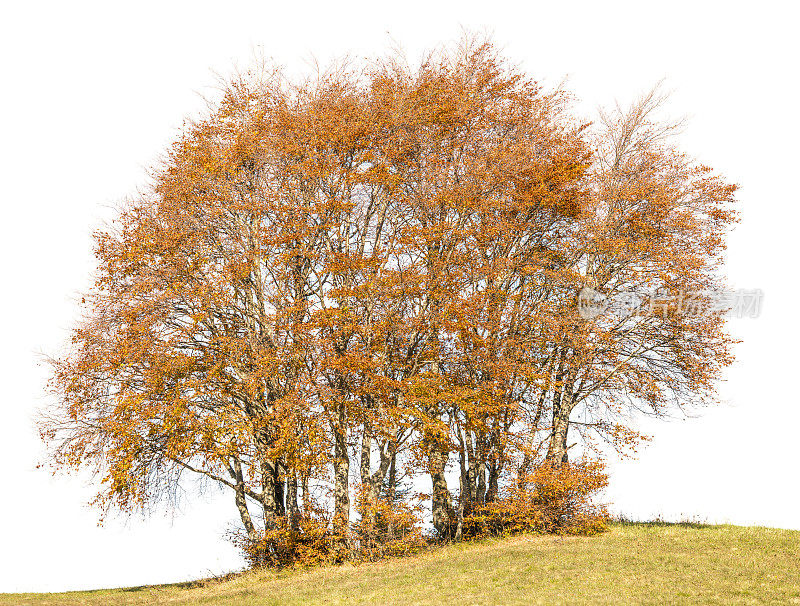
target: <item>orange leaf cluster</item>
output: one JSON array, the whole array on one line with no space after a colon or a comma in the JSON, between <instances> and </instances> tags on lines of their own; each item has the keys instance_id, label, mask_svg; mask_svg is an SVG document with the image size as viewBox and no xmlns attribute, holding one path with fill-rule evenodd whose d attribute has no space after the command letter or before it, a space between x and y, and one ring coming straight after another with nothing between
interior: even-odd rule
<instances>
[{"instance_id":1,"label":"orange leaf cluster","mask_svg":"<svg viewBox=\"0 0 800 606\"><path fill-rule=\"evenodd\" d=\"M169 151L150 192L128 205L111 228L97 234L98 278L67 354L54 362L53 386L62 405L41 423L59 465L94 468L102 477L101 503L131 509L173 494L187 472L230 490L248 537L295 536L316 510L345 545L361 541L371 546L416 523L398 519L410 511L409 481L421 473L431 480L431 521L441 536L461 534L466 520L492 503L524 503L502 494L539 468L557 468L568 462L569 435L578 436L585 452L598 437L621 449L634 448L639 438L627 420L636 409L659 415L673 407L713 401L715 378L730 359L730 342L717 312L581 317L577 297L586 287L610 297L629 291L705 292L721 283L717 272L735 189L673 149L653 116L660 99L647 95L631 109L592 125L574 119L564 90L547 91L504 59L490 43L465 42L453 51L434 54L414 68L392 57L361 68L338 67L298 85L270 68L234 78L209 116L188 126ZM458 476L457 494L446 477L449 468ZM355 528L351 501L357 488Z\"/></svg>"}]
</instances>

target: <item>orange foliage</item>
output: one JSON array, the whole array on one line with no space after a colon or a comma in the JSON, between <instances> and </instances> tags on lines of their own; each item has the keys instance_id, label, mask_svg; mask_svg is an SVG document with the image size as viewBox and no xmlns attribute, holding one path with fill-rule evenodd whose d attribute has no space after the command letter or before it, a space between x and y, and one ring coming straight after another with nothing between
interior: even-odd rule
<instances>
[{"instance_id":1,"label":"orange foliage","mask_svg":"<svg viewBox=\"0 0 800 606\"><path fill-rule=\"evenodd\" d=\"M607 478L600 463L596 462L570 464L558 467L546 464L536 467L532 472L525 474L507 488L506 493L496 500L481 506L463 520L462 538L519 534L529 532L581 535L592 535L605 531L608 515L605 506L596 502L598 495L607 485Z\"/></svg>"},{"instance_id":2,"label":"orange foliage","mask_svg":"<svg viewBox=\"0 0 800 606\"><path fill-rule=\"evenodd\" d=\"M572 446L589 453L599 439L620 450L634 450L641 438L627 420L638 409L662 416L673 408L714 402L716 378L731 360L730 341L718 310L681 315L673 302L658 314L580 316L579 295L588 287L609 298L629 292L705 292L722 284L718 269L726 231L736 217L732 205L735 188L674 149L653 117L660 100L652 95L593 126L575 117L565 90L546 91L487 43L465 42L449 52L434 53L415 68L392 56L360 69L339 66L303 83L289 82L279 70L266 68L231 80L220 103L203 119L189 125L171 148L147 193L127 206L109 229L96 233L97 278L67 352L55 361L52 387L60 402L40 423L57 467L94 470L100 477L99 505L131 511L175 494L184 475L201 478L231 493L252 558L278 565L338 560L346 549L368 558L416 549L422 540L419 513L400 485L424 474L431 483L431 521L441 539L509 531L588 532L602 528L589 499L605 481L598 467L568 464ZM458 488L447 484L448 468L458 472Z\"/></svg>"}]
</instances>

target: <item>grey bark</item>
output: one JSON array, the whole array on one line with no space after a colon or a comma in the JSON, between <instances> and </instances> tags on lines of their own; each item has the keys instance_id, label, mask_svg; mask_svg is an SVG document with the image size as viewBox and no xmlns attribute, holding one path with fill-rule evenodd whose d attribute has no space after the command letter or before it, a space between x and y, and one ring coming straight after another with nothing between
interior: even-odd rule
<instances>
[{"instance_id":1,"label":"grey bark","mask_svg":"<svg viewBox=\"0 0 800 606\"><path fill-rule=\"evenodd\" d=\"M245 490L244 479L241 464L238 458L234 458L232 467L235 484L234 495L235 493L235 502L244 528L250 540L255 540L257 534L256 529L251 517L247 506Z\"/></svg>"},{"instance_id":2,"label":"grey bark","mask_svg":"<svg viewBox=\"0 0 800 606\"><path fill-rule=\"evenodd\" d=\"M335 531L346 537L349 526L350 501L349 496L349 455L347 451L346 435L343 428L335 428L334 433L334 525Z\"/></svg>"},{"instance_id":3,"label":"grey bark","mask_svg":"<svg viewBox=\"0 0 800 606\"><path fill-rule=\"evenodd\" d=\"M298 503L298 485L296 472L292 471L289 478L287 480L287 490L286 505L288 517L293 528L296 528L299 522L300 514Z\"/></svg>"},{"instance_id":4,"label":"grey bark","mask_svg":"<svg viewBox=\"0 0 800 606\"><path fill-rule=\"evenodd\" d=\"M451 530L453 515L452 499L446 482L445 471L448 456L448 452L438 449L433 449L429 456L429 472L432 483L432 518L433 526L442 537L451 538Z\"/></svg>"}]
</instances>

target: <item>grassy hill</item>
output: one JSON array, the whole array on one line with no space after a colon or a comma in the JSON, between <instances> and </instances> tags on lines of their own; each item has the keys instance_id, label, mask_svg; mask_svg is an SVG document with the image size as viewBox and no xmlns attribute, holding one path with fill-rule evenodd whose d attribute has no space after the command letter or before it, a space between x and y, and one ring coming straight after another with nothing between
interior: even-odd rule
<instances>
[{"instance_id":1,"label":"grassy hill","mask_svg":"<svg viewBox=\"0 0 800 606\"><path fill-rule=\"evenodd\" d=\"M356 566L325 567L304 571L264 571L243 573L232 578L171 585L55 594L0 594L0 605L137 604L206 604L210 605L325 604L632 604L754 604L759 603L800 604L800 531L750 527L654 524L615 524L609 533L592 538L575 537L527 536L451 546L418 556Z\"/></svg>"}]
</instances>

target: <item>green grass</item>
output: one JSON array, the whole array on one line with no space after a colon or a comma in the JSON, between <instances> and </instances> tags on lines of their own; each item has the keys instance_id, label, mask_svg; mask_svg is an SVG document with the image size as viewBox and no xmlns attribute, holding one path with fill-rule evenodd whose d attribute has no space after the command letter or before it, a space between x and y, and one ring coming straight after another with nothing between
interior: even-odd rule
<instances>
[{"instance_id":1,"label":"green grass","mask_svg":"<svg viewBox=\"0 0 800 606\"><path fill-rule=\"evenodd\" d=\"M224 579L172 585L54 594L0 594L0 605L143 604L275 605L308 604L572 604L800 604L800 531L749 527L651 523L614 523L608 533L594 537L525 536L449 546L417 556L371 564L331 566L302 571L254 571Z\"/></svg>"}]
</instances>

